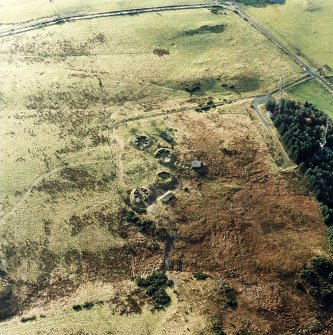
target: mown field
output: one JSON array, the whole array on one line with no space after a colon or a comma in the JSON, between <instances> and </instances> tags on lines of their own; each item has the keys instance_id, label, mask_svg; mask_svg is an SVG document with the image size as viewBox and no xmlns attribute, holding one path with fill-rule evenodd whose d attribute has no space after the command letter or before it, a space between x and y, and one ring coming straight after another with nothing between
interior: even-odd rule
<instances>
[{"instance_id":1,"label":"mown field","mask_svg":"<svg viewBox=\"0 0 333 335\"><path fill-rule=\"evenodd\" d=\"M329 0L318 0L314 1L302 0L286 0L285 4L281 5L277 4L259 8L255 7L247 7L246 12L251 16L270 30L283 42L286 43L302 56L312 65L322 66L327 63L333 69L333 45L329 42L332 40L333 28L332 22L333 12L333 2Z\"/></svg>"},{"instance_id":2,"label":"mown field","mask_svg":"<svg viewBox=\"0 0 333 335\"><path fill-rule=\"evenodd\" d=\"M325 112L333 119L333 96L323 87L315 80L311 80L306 82L305 82L295 86L287 90L287 93L294 99L302 102L307 101L313 104L319 109Z\"/></svg>"}]
</instances>

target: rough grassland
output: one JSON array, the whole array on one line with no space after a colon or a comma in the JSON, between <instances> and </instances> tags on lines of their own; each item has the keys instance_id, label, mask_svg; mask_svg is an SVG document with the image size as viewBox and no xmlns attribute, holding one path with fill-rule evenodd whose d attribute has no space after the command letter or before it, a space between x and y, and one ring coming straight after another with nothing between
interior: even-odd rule
<instances>
[{"instance_id":1,"label":"rough grassland","mask_svg":"<svg viewBox=\"0 0 333 335\"><path fill-rule=\"evenodd\" d=\"M304 321L318 314L312 302L298 303L302 298L293 285L293 277L308 258L323 252L323 230L316 201L312 198L295 172L288 172L279 170L271 156L274 145L246 102L218 108L207 113L187 112L120 126L114 133L123 144L121 157L126 174L125 187L145 185L153 179L144 177L140 184L138 177L146 173L132 173L140 163L155 172L166 168L153 159L155 148L167 145L157 134L157 129L166 130L174 136L174 149L179 165L170 171L178 176L175 202L167 207L158 202L149 206L147 217L168 227L175 227L180 231L171 256L171 278L175 280L175 288L168 290L173 301L165 311L151 312L151 304L130 279L160 267L163 258L164 244L127 228L127 235L118 236L124 221L114 230L107 231L99 222L91 222L77 235L71 236L67 218L70 214L69 201L76 215L90 215L100 208L105 214L114 201L114 197L104 195L102 208L101 200L90 198L90 204L85 200L89 193L67 192L52 200L46 198L42 205L47 204L42 216L49 220L49 232L36 214L21 226L15 228L15 221L9 221L1 233L6 235L7 245L3 247L13 280L31 284L36 290L31 305L15 318L0 325L0 333L11 335L36 335L41 332L48 335L106 334L111 333L128 335L149 333L156 335L210 334L212 320L220 318L224 320L223 325L228 334L236 335L238 330L274 335L289 334L283 318L286 313L298 329L307 329ZM235 309L228 308L218 288L223 277L236 290L239 307ZM137 133L144 133L153 139L153 146L141 152L130 144L134 126ZM207 177L198 175L188 167L192 159L202 159L207 167ZM73 311L72 305L101 300L105 303L77 312ZM36 208L41 196L35 193L22 214L22 219L30 208ZM200 270L212 276L205 281L196 281L191 274ZM37 321L21 323L20 317L36 315ZM271 319L272 311L279 310Z\"/></svg>"},{"instance_id":2,"label":"rough grassland","mask_svg":"<svg viewBox=\"0 0 333 335\"><path fill-rule=\"evenodd\" d=\"M280 39L296 49L300 50L300 55L304 54L312 62L320 66L327 64L332 68L333 66L333 46L332 42L333 28L332 22L333 12L333 2L330 0L318 0L314 1L302 0L287 0L284 5L273 5L261 8L249 7L246 9L247 13L272 31Z\"/></svg>"},{"instance_id":3,"label":"rough grassland","mask_svg":"<svg viewBox=\"0 0 333 335\"><path fill-rule=\"evenodd\" d=\"M292 96L295 99L299 101L308 101L315 105L319 109L325 112L333 119L333 96L315 80L311 80L300 84L293 87L287 90L288 94Z\"/></svg>"},{"instance_id":4,"label":"rough grassland","mask_svg":"<svg viewBox=\"0 0 333 335\"><path fill-rule=\"evenodd\" d=\"M317 202L311 196L295 171L285 170L278 146L250 107L250 99L227 104L202 114L193 109L211 98L218 102L261 94L275 88L282 70L290 80L296 78L304 72L268 40L233 13L214 15L208 9L93 20L61 25L0 40L0 106L1 110L0 135L2 141L0 166L1 210L10 214L0 221L0 264L8 274L8 285L13 284L12 307L20 307L19 315L0 325L0 334L45 335L117 334L162 335L211 334L211 326L216 317L230 335L238 333L288 334L285 316L294 323L296 329L305 330L304 321L318 315L313 300L308 301L295 290L293 283L295 275L309 258L325 253L324 234ZM134 278L163 268L167 242L166 236L176 228L179 232L170 259L171 279L175 279L175 287L167 289L173 301L165 311L153 312L152 301L134 284ZM144 231L127 219L134 187L147 187L158 196L164 194L166 185L158 186L157 173L163 171L173 174L176 200L166 206L156 197L148 207L146 213L137 214L142 223L153 222L153 229ZM232 310L219 290L222 275L239 293L239 309ZM163 146L171 150L178 164L163 164L153 155ZM134 135L148 135L152 140L150 146L141 151L132 144ZM193 159L203 160L205 167L199 174L188 167ZM205 282L195 280L191 274L200 271L212 274ZM94 306L75 313L72 306L94 301ZM170 144L161 138L160 131L167 131L175 140ZM201 83L201 88L191 95L184 88ZM19 320L36 314L37 321L24 323ZM131 117L143 117L139 120L111 126ZM172 115L168 109L182 111Z\"/></svg>"},{"instance_id":5,"label":"rough grassland","mask_svg":"<svg viewBox=\"0 0 333 335\"><path fill-rule=\"evenodd\" d=\"M152 108L164 108L166 101L175 105L175 100L190 98L185 88L198 82L203 86L197 96L210 95L225 98L245 97L263 93L274 88L282 70L291 80L301 74L302 70L270 42L231 12L226 15L214 15L207 10L190 11L95 20L65 25L0 40L1 84L0 98L1 114L1 137L7 152L0 163L1 177L1 194L4 198L6 194L25 191L36 177L66 163L78 163L87 158L94 160L107 157L108 149L105 145L94 149L91 139L120 117L131 116L148 111ZM216 33L204 30L205 33L194 34L200 27L221 25L225 25L224 32ZM171 54L160 57L154 53L154 49L166 49ZM22 143L19 152L16 147L17 143ZM190 35L183 33L194 31Z\"/></svg>"}]
</instances>

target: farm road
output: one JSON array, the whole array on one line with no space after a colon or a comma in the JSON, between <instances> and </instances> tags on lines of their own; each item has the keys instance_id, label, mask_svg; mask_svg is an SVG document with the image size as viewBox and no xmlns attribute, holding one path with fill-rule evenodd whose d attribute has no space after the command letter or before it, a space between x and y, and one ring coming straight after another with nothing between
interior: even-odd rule
<instances>
[{"instance_id":1,"label":"farm road","mask_svg":"<svg viewBox=\"0 0 333 335\"><path fill-rule=\"evenodd\" d=\"M302 61L296 54L291 51L284 45L271 33L266 29L260 25L253 19L243 11L237 6L229 6L228 9L232 10L245 20L264 35L268 38L276 45L292 58L295 62L301 66L309 75L315 79L323 86L333 95L333 90L330 83L326 79L322 77L309 66Z\"/></svg>"}]
</instances>

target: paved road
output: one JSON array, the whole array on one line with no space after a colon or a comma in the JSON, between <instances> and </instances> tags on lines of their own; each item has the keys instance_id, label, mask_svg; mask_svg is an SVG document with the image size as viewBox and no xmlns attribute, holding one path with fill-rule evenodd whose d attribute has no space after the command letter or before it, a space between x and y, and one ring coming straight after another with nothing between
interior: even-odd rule
<instances>
[{"instance_id":1,"label":"paved road","mask_svg":"<svg viewBox=\"0 0 333 335\"><path fill-rule=\"evenodd\" d=\"M254 109L255 109L256 113L265 127L266 128L271 128L269 127L273 124L268 122L267 121L260 111L259 110L258 106L264 104L265 104L270 100L272 100L272 96L269 92L268 94L261 96L256 97L253 101L251 105Z\"/></svg>"},{"instance_id":2,"label":"paved road","mask_svg":"<svg viewBox=\"0 0 333 335\"><path fill-rule=\"evenodd\" d=\"M277 39L270 32L260 25L238 7L234 6L229 6L229 9L232 10L248 22L255 28L267 37L276 45L280 48L294 60L298 64L312 77L315 79L322 85L331 93L333 94L333 90L330 84L326 79L322 77L317 73L309 66L302 61L298 56L291 51Z\"/></svg>"},{"instance_id":3,"label":"paved road","mask_svg":"<svg viewBox=\"0 0 333 335\"><path fill-rule=\"evenodd\" d=\"M278 92L279 92L280 88L277 88L264 95L260 96L256 96L252 102L251 105L255 110L256 113L261 121L265 127L265 128L269 128L269 127L274 124L272 122L268 122L259 110L259 105L266 104L268 101L273 99L272 95ZM284 89L292 87L298 84L306 81L312 78L311 76L307 75L295 80L284 86Z\"/></svg>"}]
</instances>

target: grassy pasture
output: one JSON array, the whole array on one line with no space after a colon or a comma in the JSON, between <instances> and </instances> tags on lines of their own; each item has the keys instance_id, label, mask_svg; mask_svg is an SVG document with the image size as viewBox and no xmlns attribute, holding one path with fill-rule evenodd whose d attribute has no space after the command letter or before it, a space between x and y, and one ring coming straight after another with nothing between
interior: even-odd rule
<instances>
[{"instance_id":1,"label":"grassy pasture","mask_svg":"<svg viewBox=\"0 0 333 335\"><path fill-rule=\"evenodd\" d=\"M333 96L315 80L311 80L297 85L287 90L288 94L298 101L307 101L315 105L319 109L325 112L333 119Z\"/></svg>"},{"instance_id":2,"label":"grassy pasture","mask_svg":"<svg viewBox=\"0 0 333 335\"><path fill-rule=\"evenodd\" d=\"M5 30L20 26L33 21L43 19L61 16L65 16L79 14L87 14L99 12L117 10L139 8L164 6L169 5L207 3L211 2L207 0L168 0L168 2L161 0L144 0L140 1L132 0L117 1L101 0L97 1L89 0L73 0L69 1L63 0L31 0L27 1L23 0L0 0L0 30Z\"/></svg>"},{"instance_id":3,"label":"grassy pasture","mask_svg":"<svg viewBox=\"0 0 333 335\"><path fill-rule=\"evenodd\" d=\"M246 12L256 20L273 32L280 40L296 51L300 55L309 60L308 62L312 65L322 66L327 63L333 69L333 46L331 42L333 33L332 16L333 18L333 2L329 0L318 0L314 1L302 0L287 0L285 4L281 5L277 4L260 8L252 7L247 7Z\"/></svg>"}]
</instances>

